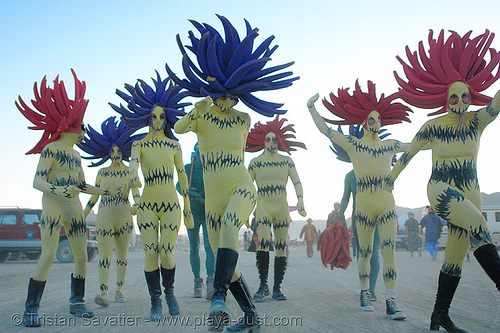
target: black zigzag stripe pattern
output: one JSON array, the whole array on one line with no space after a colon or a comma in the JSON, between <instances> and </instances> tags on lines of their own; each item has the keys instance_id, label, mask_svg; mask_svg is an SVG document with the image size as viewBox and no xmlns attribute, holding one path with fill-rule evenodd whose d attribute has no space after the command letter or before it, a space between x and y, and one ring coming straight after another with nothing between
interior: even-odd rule
<instances>
[{"instance_id":1,"label":"black zigzag stripe pattern","mask_svg":"<svg viewBox=\"0 0 500 333\"><path fill-rule=\"evenodd\" d=\"M289 221L287 220L283 220L281 221L275 222L274 224L274 228L277 229L288 228L289 226Z\"/></svg>"},{"instance_id":2,"label":"black zigzag stripe pattern","mask_svg":"<svg viewBox=\"0 0 500 333\"><path fill-rule=\"evenodd\" d=\"M371 256L372 252L372 247L368 246L366 247L360 247L359 250L359 256L363 258L367 258Z\"/></svg>"},{"instance_id":3,"label":"black zigzag stripe pattern","mask_svg":"<svg viewBox=\"0 0 500 333\"><path fill-rule=\"evenodd\" d=\"M171 212L175 210L180 210L181 208L179 202L175 203L167 202L169 203L161 202L162 203L154 202L155 203L147 202L141 202L139 206L139 209L143 211L148 211L146 210L157 212L155 213L160 213Z\"/></svg>"},{"instance_id":4,"label":"black zigzag stripe pattern","mask_svg":"<svg viewBox=\"0 0 500 333\"><path fill-rule=\"evenodd\" d=\"M256 222L257 226L263 225L264 226L269 227L271 226L271 222L268 218L267 215L266 217L262 217L257 220Z\"/></svg>"},{"instance_id":5,"label":"black zigzag stripe pattern","mask_svg":"<svg viewBox=\"0 0 500 333\"><path fill-rule=\"evenodd\" d=\"M102 178L103 177L120 178L124 178L128 176L129 175L129 171L127 170L100 170L99 172Z\"/></svg>"},{"instance_id":6,"label":"black zigzag stripe pattern","mask_svg":"<svg viewBox=\"0 0 500 333\"><path fill-rule=\"evenodd\" d=\"M55 153L53 150L49 149L44 149L41 153L41 157L46 158L52 158L58 161L58 163L62 166L67 165L70 170L74 170L76 168L80 168L81 166L81 160L72 154L69 154L64 151L62 151L58 149L56 149Z\"/></svg>"},{"instance_id":7,"label":"black zigzag stripe pattern","mask_svg":"<svg viewBox=\"0 0 500 333\"><path fill-rule=\"evenodd\" d=\"M117 281L116 284L117 287L123 287L124 283L124 281Z\"/></svg>"},{"instance_id":8,"label":"black zigzag stripe pattern","mask_svg":"<svg viewBox=\"0 0 500 333\"><path fill-rule=\"evenodd\" d=\"M390 249L394 249L395 247L395 241L392 239L385 239L380 241L381 249L389 248Z\"/></svg>"},{"instance_id":9,"label":"black zigzag stripe pattern","mask_svg":"<svg viewBox=\"0 0 500 333\"><path fill-rule=\"evenodd\" d=\"M108 285L104 284L100 284L100 288L99 286L101 292L108 291Z\"/></svg>"},{"instance_id":10,"label":"black zigzag stripe pattern","mask_svg":"<svg viewBox=\"0 0 500 333\"><path fill-rule=\"evenodd\" d=\"M166 244L161 244L160 252L162 252L166 254L173 253L174 248L174 244L172 244L169 242Z\"/></svg>"},{"instance_id":11,"label":"black zigzag stripe pattern","mask_svg":"<svg viewBox=\"0 0 500 333\"><path fill-rule=\"evenodd\" d=\"M235 213L227 213L224 215L224 219L223 223L227 224L225 225L229 225L231 224L236 227L238 228L243 224L241 220L239 219Z\"/></svg>"},{"instance_id":12,"label":"black zigzag stripe pattern","mask_svg":"<svg viewBox=\"0 0 500 333\"><path fill-rule=\"evenodd\" d=\"M383 225L387 223L392 220L392 221L396 220L397 222L397 215L395 211L394 210L390 210L383 213L379 216L377 220L378 220L379 224Z\"/></svg>"},{"instance_id":13,"label":"black zigzag stripe pattern","mask_svg":"<svg viewBox=\"0 0 500 333\"><path fill-rule=\"evenodd\" d=\"M83 218L79 219L72 218L70 222L70 226L69 231L67 231L68 238L69 237L74 237L81 236L86 234L86 223L84 219Z\"/></svg>"},{"instance_id":14,"label":"black zigzag stripe pattern","mask_svg":"<svg viewBox=\"0 0 500 333\"><path fill-rule=\"evenodd\" d=\"M385 179L385 177L379 176L367 176L363 177L357 178L357 190L361 192L363 192L369 190L372 192L378 189L382 189L383 182Z\"/></svg>"},{"instance_id":15,"label":"black zigzag stripe pattern","mask_svg":"<svg viewBox=\"0 0 500 333\"><path fill-rule=\"evenodd\" d=\"M130 233L132 231L133 227L133 225L127 223L127 224L117 229L115 233L115 236L119 237L119 236Z\"/></svg>"},{"instance_id":16,"label":"black zigzag stripe pattern","mask_svg":"<svg viewBox=\"0 0 500 333\"><path fill-rule=\"evenodd\" d=\"M392 268L389 267L383 274L383 278L384 282L396 280L397 279L397 275L396 271Z\"/></svg>"},{"instance_id":17,"label":"black zigzag stripe pattern","mask_svg":"<svg viewBox=\"0 0 500 333\"><path fill-rule=\"evenodd\" d=\"M271 246L272 242L269 240L259 239L259 248L262 250L269 250Z\"/></svg>"},{"instance_id":18,"label":"black zigzag stripe pattern","mask_svg":"<svg viewBox=\"0 0 500 333\"><path fill-rule=\"evenodd\" d=\"M478 181L476 165L473 159L472 159L461 162L457 161L448 161L445 163L440 163L436 162L433 166L430 181L435 182L442 181L446 183L452 184L454 183L457 188L461 190L470 189L474 189L479 190L479 185Z\"/></svg>"},{"instance_id":19,"label":"black zigzag stripe pattern","mask_svg":"<svg viewBox=\"0 0 500 333\"><path fill-rule=\"evenodd\" d=\"M106 230L101 228L97 228L96 231L96 236L105 237L114 237L115 235L115 231L112 229L108 229Z\"/></svg>"},{"instance_id":20,"label":"black zigzag stripe pattern","mask_svg":"<svg viewBox=\"0 0 500 333\"><path fill-rule=\"evenodd\" d=\"M401 144L397 141L392 144L388 144L386 143L380 147L374 148L369 146L365 144L360 140L352 136L348 136L347 141L354 147L357 152L367 153L371 155L375 158L386 154L391 153L398 149Z\"/></svg>"},{"instance_id":21,"label":"black zigzag stripe pattern","mask_svg":"<svg viewBox=\"0 0 500 333\"><path fill-rule=\"evenodd\" d=\"M281 251L285 250L286 246L286 240L284 241L276 241L275 246L277 250L283 250Z\"/></svg>"},{"instance_id":22,"label":"black zigzag stripe pattern","mask_svg":"<svg viewBox=\"0 0 500 333\"><path fill-rule=\"evenodd\" d=\"M153 243L151 244L144 244L144 248L145 252L152 251L158 253L158 245Z\"/></svg>"},{"instance_id":23,"label":"black zigzag stripe pattern","mask_svg":"<svg viewBox=\"0 0 500 333\"><path fill-rule=\"evenodd\" d=\"M258 186L258 189L257 194L261 196L277 196L282 194L286 194L286 186L280 185L268 185L264 186Z\"/></svg>"},{"instance_id":24,"label":"black zigzag stripe pattern","mask_svg":"<svg viewBox=\"0 0 500 333\"><path fill-rule=\"evenodd\" d=\"M164 140L163 140L151 139L153 140L144 141L140 141L140 146L143 148L169 148L175 150L180 150L180 146L176 143Z\"/></svg>"},{"instance_id":25,"label":"black zigzag stripe pattern","mask_svg":"<svg viewBox=\"0 0 500 333\"><path fill-rule=\"evenodd\" d=\"M470 123L465 125L456 127L446 126L439 126L431 125L427 126L416 134L416 138L419 140L426 140L424 141L435 139L448 143L456 142L460 142L460 141L464 143L469 140L478 140L478 133L479 121L476 113Z\"/></svg>"},{"instance_id":26,"label":"black zigzag stripe pattern","mask_svg":"<svg viewBox=\"0 0 500 333\"><path fill-rule=\"evenodd\" d=\"M164 166L159 167L161 168L157 168L153 170L148 170L147 174L144 174L144 179L146 187L147 186L152 186L156 185L169 184L173 183L173 170L169 169Z\"/></svg>"},{"instance_id":27,"label":"black zigzag stripe pattern","mask_svg":"<svg viewBox=\"0 0 500 333\"><path fill-rule=\"evenodd\" d=\"M151 228L157 231L158 231L158 223L154 221L150 221L152 222L143 223L145 222L138 223L139 229L142 233L143 230L147 230Z\"/></svg>"},{"instance_id":28,"label":"black zigzag stripe pattern","mask_svg":"<svg viewBox=\"0 0 500 333\"><path fill-rule=\"evenodd\" d=\"M72 185L76 186L76 185L78 182L78 180L70 175L69 174L67 178L58 178L52 179L49 181L52 186L65 186Z\"/></svg>"},{"instance_id":29,"label":"black zigzag stripe pattern","mask_svg":"<svg viewBox=\"0 0 500 333\"><path fill-rule=\"evenodd\" d=\"M60 221L61 217L60 215L56 217L52 216L42 216L40 223L41 227L45 229L50 229L49 234L52 235L54 231L59 231Z\"/></svg>"},{"instance_id":30,"label":"black zigzag stripe pattern","mask_svg":"<svg viewBox=\"0 0 500 333\"><path fill-rule=\"evenodd\" d=\"M256 203L256 200L255 195L253 191L249 191L245 189L238 189L232 194L235 195L239 195L245 197L243 198L247 198L248 197L253 205L257 204Z\"/></svg>"},{"instance_id":31,"label":"black zigzag stripe pattern","mask_svg":"<svg viewBox=\"0 0 500 333\"><path fill-rule=\"evenodd\" d=\"M98 262L98 268L101 269L109 269L110 267L110 260L109 262L108 258L104 258L106 259L100 260Z\"/></svg>"},{"instance_id":32,"label":"black zigzag stripe pattern","mask_svg":"<svg viewBox=\"0 0 500 333\"><path fill-rule=\"evenodd\" d=\"M202 166L204 172L213 172L221 170L230 167L234 167L242 164L243 160L241 156L235 156L231 154L219 152L216 153L213 152L202 155Z\"/></svg>"},{"instance_id":33,"label":"black zigzag stripe pattern","mask_svg":"<svg viewBox=\"0 0 500 333\"><path fill-rule=\"evenodd\" d=\"M203 119L219 127L220 129L231 128L236 125L245 125L245 121L244 119L237 116L238 117L234 117L227 119L222 119L208 112L203 115Z\"/></svg>"},{"instance_id":34,"label":"black zigzag stripe pattern","mask_svg":"<svg viewBox=\"0 0 500 333\"><path fill-rule=\"evenodd\" d=\"M128 265L128 261L126 260L120 260L118 259L116 260L117 266L121 266L126 267Z\"/></svg>"},{"instance_id":35,"label":"black zigzag stripe pattern","mask_svg":"<svg viewBox=\"0 0 500 333\"><path fill-rule=\"evenodd\" d=\"M493 109L491 105L493 103L491 102L487 105L486 110L486 111L492 118L496 118L498 115L500 111L500 109L496 110Z\"/></svg>"},{"instance_id":36,"label":"black zigzag stripe pattern","mask_svg":"<svg viewBox=\"0 0 500 333\"><path fill-rule=\"evenodd\" d=\"M436 207L436 211L437 215L449 222L450 206L451 199L455 199L459 202L466 199L462 194L455 190L451 188L447 188L442 193L437 196L438 203Z\"/></svg>"},{"instance_id":37,"label":"black zigzag stripe pattern","mask_svg":"<svg viewBox=\"0 0 500 333\"><path fill-rule=\"evenodd\" d=\"M127 205L130 203L128 198L129 197L122 194L118 194L120 195L103 195L101 198L101 203L100 203L102 207L115 207L121 205Z\"/></svg>"},{"instance_id":38,"label":"black zigzag stripe pattern","mask_svg":"<svg viewBox=\"0 0 500 333\"><path fill-rule=\"evenodd\" d=\"M214 214L210 212L208 212L206 217L206 221L207 225L211 230L218 231L220 228L222 218L221 218L220 214Z\"/></svg>"},{"instance_id":39,"label":"black zigzag stripe pattern","mask_svg":"<svg viewBox=\"0 0 500 333\"><path fill-rule=\"evenodd\" d=\"M375 222L371 220L369 220L368 216L362 214L358 212L355 212L355 220L357 225L366 227L375 226Z\"/></svg>"},{"instance_id":40,"label":"black zigzag stripe pattern","mask_svg":"<svg viewBox=\"0 0 500 333\"><path fill-rule=\"evenodd\" d=\"M284 167L293 168L295 167L294 163L287 160L283 161L276 161L272 162L268 161L253 161L249 166L249 170L252 171L256 169L265 168L282 168Z\"/></svg>"},{"instance_id":41,"label":"black zigzag stripe pattern","mask_svg":"<svg viewBox=\"0 0 500 333\"><path fill-rule=\"evenodd\" d=\"M448 263L449 262L444 262L442 267L441 270L443 273L454 276L459 277L461 276L462 267L456 264Z\"/></svg>"},{"instance_id":42,"label":"black zigzag stripe pattern","mask_svg":"<svg viewBox=\"0 0 500 333\"><path fill-rule=\"evenodd\" d=\"M468 237L468 231L465 229L457 226L453 224L448 222L447 224L448 226L448 234L451 235L455 235L459 236L456 238Z\"/></svg>"},{"instance_id":43,"label":"black zigzag stripe pattern","mask_svg":"<svg viewBox=\"0 0 500 333\"><path fill-rule=\"evenodd\" d=\"M162 224L160 227L160 232L162 232L167 229L173 232L175 232L177 233L179 228L178 225L174 224Z\"/></svg>"},{"instance_id":44,"label":"black zigzag stripe pattern","mask_svg":"<svg viewBox=\"0 0 500 333\"><path fill-rule=\"evenodd\" d=\"M482 225L480 225L476 228L471 229L471 237L470 241L473 246L473 248L477 248L482 245L486 243L492 244L491 236L489 232L488 231L484 229Z\"/></svg>"}]
</instances>

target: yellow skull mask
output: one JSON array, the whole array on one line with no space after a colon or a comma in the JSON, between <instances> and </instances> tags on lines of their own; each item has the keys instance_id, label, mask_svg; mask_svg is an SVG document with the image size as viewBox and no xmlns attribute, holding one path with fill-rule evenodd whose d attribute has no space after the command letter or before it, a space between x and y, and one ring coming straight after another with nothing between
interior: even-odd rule
<instances>
[{"instance_id":1,"label":"yellow skull mask","mask_svg":"<svg viewBox=\"0 0 500 333\"><path fill-rule=\"evenodd\" d=\"M470 105L470 95L468 87L465 83L461 82L455 82L449 87L448 92L447 108L448 112L451 112L457 114L462 114L467 110Z\"/></svg>"},{"instance_id":2,"label":"yellow skull mask","mask_svg":"<svg viewBox=\"0 0 500 333\"><path fill-rule=\"evenodd\" d=\"M265 140L265 148L268 152L272 153L276 153L278 149L278 140L276 134L272 132L270 132L266 135Z\"/></svg>"},{"instance_id":3,"label":"yellow skull mask","mask_svg":"<svg viewBox=\"0 0 500 333\"><path fill-rule=\"evenodd\" d=\"M381 126L381 117L379 113L374 110L369 113L369 114L366 120L365 121L364 126L365 130L366 130L373 134L378 134L380 130Z\"/></svg>"}]
</instances>

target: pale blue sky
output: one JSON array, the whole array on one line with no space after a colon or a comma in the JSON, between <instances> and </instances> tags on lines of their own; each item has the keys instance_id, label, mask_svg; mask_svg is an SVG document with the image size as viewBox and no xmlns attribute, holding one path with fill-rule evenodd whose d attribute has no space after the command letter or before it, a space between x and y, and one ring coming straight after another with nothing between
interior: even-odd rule
<instances>
[{"instance_id":1,"label":"pale blue sky","mask_svg":"<svg viewBox=\"0 0 500 333\"><path fill-rule=\"evenodd\" d=\"M402 72L395 55L403 56L406 44L415 51L418 41L427 39L429 28L438 33L440 29L455 30L462 34L470 30L476 35L487 29L500 34L500 1L280 1L71 1L21 1L1 1L0 39L1 53L0 103L2 119L0 123L0 150L3 156L0 168L0 206L13 205L41 208L41 193L32 188L32 182L39 155L24 155L39 139L42 133L28 130L29 123L13 105L19 94L28 102L33 96L33 85L46 75L50 83L59 73L71 96L73 84L70 68L74 68L80 79L87 82L87 97L90 101L85 118L85 122L97 127L109 116L116 115L107 103L121 103L114 89L123 89L124 83L134 84L138 77L150 82L156 68L165 77L165 61L183 77L180 65L181 57L174 38L178 32L187 44L187 32L193 28L188 19L206 22L220 30L221 25L214 13L225 15L241 33L245 33L243 17L260 30L260 42L273 33L276 37L274 43L280 46L273 56L274 63L297 62L291 69L302 78L291 87L281 91L259 94L262 99L285 103L286 117L296 125L297 139L306 143L308 150L292 153L304 187L306 209L312 219L324 219L342 195L344 175L351 169L350 165L336 160L328 147L330 142L317 131L305 106L308 98L318 92L322 97L342 86L352 88L357 78L365 88L367 79L376 83L378 93L391 94L397 87L392 71ZM417 207L427 204L426 185L430 172L430 152L419 153L399 178L394 193L398 206ZM479 174L482 191L488 193L500 191L495 142L499 141L500 121L496 121L484 132L479 159ZM408 142L427 118L425 110L415 110L411 124L388 126L393 138ZM179 136L186 161L196 140L193 133ZM239 103L237 109L250 113L253 121L268 121ZM93 184L97 170L85 167L87 181ZM294 188L289 186L289 204L295 204ZM500 87L499 81L486 93L492 96ZM321 103L316 103L320 113L329 117ZM500 37L496 36L492 46L500 49ZM247 154L247 162L257 154ZM89 196L81 195L84 205ZM302 219L297 213L292 219Z\"/></svg>"}]
</instances>

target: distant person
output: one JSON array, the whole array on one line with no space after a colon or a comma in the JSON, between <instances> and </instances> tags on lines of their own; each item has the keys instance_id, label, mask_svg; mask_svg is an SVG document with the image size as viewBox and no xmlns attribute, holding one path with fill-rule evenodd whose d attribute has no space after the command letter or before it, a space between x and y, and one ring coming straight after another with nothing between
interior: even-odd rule
<instances>
[{"instance_id":1,"label":"distant person","mask_svg":"<svg viewBox=\"0 0 500 333\"><path fill-rule=\"evenodd\" d=\"M420 231L420 227L418 221L414 218L415 214L411 211L407 214L409 219L404 223L405 229L405 237L407 241L408 249L410 252L410 257L413 258L413 252L418 251L421 257L421 249L420 242L421 244Z\"/></svg>"},{"instance_id":2,"label":"distant person","mask_svg":"<svg viewBox=\"0 0 500 333\"><path fill-rule=\"evenodd\" d=\"M343 213L340 213L340 203L336 202L334 204L334 209L328 216L326 225L326 229L333 224L338 221L342 222L342 226L346 229L347 229L347 225Z\"/></svg>"},{"instance_id":3,"label":"distant person","mask_svg":"<svg viewBox=\"0 0 500 333\"><path fill-rule=\"evenodd\" d=\"M421 221L420 225L423 231L425 228L425 240L426 246L431 256L431 261L436 261L438 252L438 241L441 236L441 229L442 231L443 222L441 218L437 216L430 205L428 208L428 215L424 216Z\"/></svg>"},{"instance_id":4,"label":"distant person","mask_svg":"<svg viewBox=\"0 0 500 333\"><path fill-rule=\"evenodd\" d=\"M299 235L299 238L303 238L303 236L306 243L306 249L307 257L313 257L313 246L315 242L318 237L318 234L316 228L313 224L313 220L309 218L307 221L307 223L302 229Z\"/></svg>"}]
</instances>

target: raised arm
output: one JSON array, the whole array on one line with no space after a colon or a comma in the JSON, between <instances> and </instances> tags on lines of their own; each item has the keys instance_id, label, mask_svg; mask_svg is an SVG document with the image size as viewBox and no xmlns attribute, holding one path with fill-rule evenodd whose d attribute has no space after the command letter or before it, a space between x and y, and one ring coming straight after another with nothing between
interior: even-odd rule
<instances>
[{"instance_id":1,"label":"raised arm","mask_svg":"<svg viewBox=\"0 0 500 333\"><path fill-rule=\"evenodd\" d=\"M188 179L182 158L182 153L181 149L178 149L174 157L174 162L177 172L179 184L181 188L181 194L184 200L183 209L184 223L187 228L191 229L194 225L193 219L190 207L189 195L189 190Z\"/></svg>"},{"instance_id":2,"label":"raised arm","mask_svg":"<svg viewBox=\"0 0 500 333\"><path fill-rule=\"evenodd\" d=\"M427 122L417 133L407 149L398 160L397 162L387 177L385 186L390 192L393 189L395 181L401 172L409 163L412 158L425 146L430 143L430 138L428 134L429 126Z\"/></svg>"},{"instance_id":3,"label":"raised arm","mask_svg":"<svg viewBox=\"0 0 500 333\"><path fill-rule=\"evenodd\" d=\"M305 210L303 198L303 190L301 182L295 167L295 164L291 160L291 165L289 169L289 174L288 174L294 186L297 198L297 210L301 216L305 217L307 214Z\"/></svg>"},{"instance_id":4,"label":"raised arm","mask_svg":"<svg viewBox=\"0 0 500 333\"><path fill-rule=\"evenodd\" d=\"M479 120L479 126L480 130L482 130L497 117L500 111L500 89L495 95L493 99L486 107L481 109L477 111Z\"/></svg>"},{"instance_id":5,"label":"raised arm","mask_svg":"<svg viewBox=\"0 0 500 333\"><path fill-rule=\"evenodd\" d=\"M334 142L347 151L349 146L347 140L345 136L339 132L327 126L325 120L320 116L315 107L314 104L319 98L319 94L312 96L307 103L307 106L315 124L319 131L326 136L333 142Z\"/></svg>"},{"instance_id":6,"label":"raised arm","mask_svg":"<svg viewBox=\"0 0 500 333\"><path fill-rule=\"evenodd\" d=\"M206 113L212 104L212 98L208 96L196 103L194 109L182 118L177 121L174 126L174 131L179 134L185 133L189 131L193 131L196 132L197 128L197 122L196 124L197 119L201 117L205 113Z\"/></svg>"}]
</instances>

